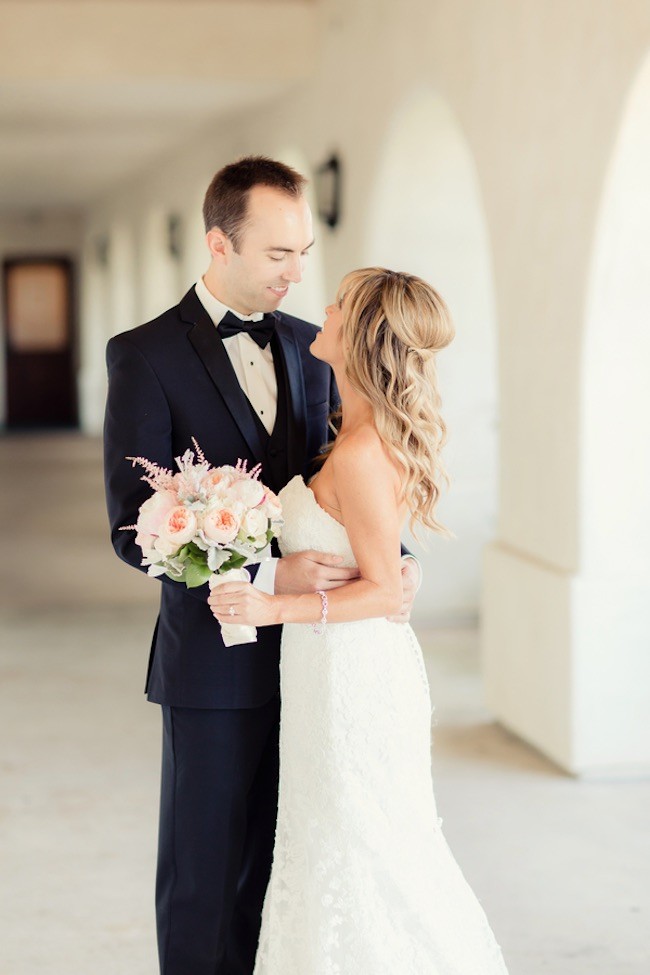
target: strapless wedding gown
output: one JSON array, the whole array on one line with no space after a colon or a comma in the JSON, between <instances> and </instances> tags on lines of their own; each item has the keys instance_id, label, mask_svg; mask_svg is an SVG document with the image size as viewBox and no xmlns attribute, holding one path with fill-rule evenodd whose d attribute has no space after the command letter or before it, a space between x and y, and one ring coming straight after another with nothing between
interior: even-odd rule
<instances>
[{"instance_id":1,"label":"strapless wedding gown","mask_svg":"<svg viewBox=\"0 0 650 975\"><path fill-rule=\"evenodd\" d=\"M483 911L454 860L441 831L434 798L430 766L430 697L421 651L410 626L379 618L341 624L327 624L324 635L316 635L309 624L284 625L281 656L281 709L279 807L272 872L264 904L255 975L504 975L506 968ZM346 529L318 505L311 490L298 475L280 493L285 521L281 541L283 555L308 548L343 555L347 566L355 564Z\"/></svg>"}]
</instances>

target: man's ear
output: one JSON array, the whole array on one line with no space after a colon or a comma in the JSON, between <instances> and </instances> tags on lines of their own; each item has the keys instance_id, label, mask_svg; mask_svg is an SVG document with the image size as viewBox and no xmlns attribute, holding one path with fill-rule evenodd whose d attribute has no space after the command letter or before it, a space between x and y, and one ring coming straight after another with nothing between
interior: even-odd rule
<instances>
[{"instance_id":1,"label":"man's ear","mask_svg":"<svg viewBox=\"0 0 650 975\"><path fill-rule=\"evenodd\" d=\"M228 237L218 228L214 227L207 232L206 236L206 240L212 259L220 263L227 263L232 246Z\"/></svg>"}]
</instances>

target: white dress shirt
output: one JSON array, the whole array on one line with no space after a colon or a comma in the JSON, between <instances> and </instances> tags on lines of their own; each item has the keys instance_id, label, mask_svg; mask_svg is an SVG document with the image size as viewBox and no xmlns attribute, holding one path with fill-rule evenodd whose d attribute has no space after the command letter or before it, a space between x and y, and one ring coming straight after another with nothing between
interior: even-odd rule
<instances>
[{"instance_id":1,"label":"white dress shirt","mask_svg":"<svg viewBox=\"0 0 650 975\"><path fill-rule=\"evenodd\" d=\"M277 383L270 344L263 349L243 331L224 340L224 345L240 385L268 433L272 433L277 410ZM195 286L196 294L217 328L228 311L243 322L257 322L263 318L263 313L259 312L246 316L229 308L212 295L201 278Z\"/></svg>"}]
</instances>

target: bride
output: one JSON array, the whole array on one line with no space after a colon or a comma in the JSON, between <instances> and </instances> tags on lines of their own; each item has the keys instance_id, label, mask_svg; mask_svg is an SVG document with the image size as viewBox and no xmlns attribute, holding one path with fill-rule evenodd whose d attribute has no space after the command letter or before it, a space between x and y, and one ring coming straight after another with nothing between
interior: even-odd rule
<instances>
[{"instance_id":1,"label":"bride","mask_svg":"<svg viewBox=\"0 0 650 975\"><path fill-rule=\"evenodd\" d=\"M417 277L372 267L347 274L310 351L333 367L341 397L341 429L334 443L323 454L322 468L308 486L298 475L280 493L285 521L281 542L283 555L309 548L342 555L347 566L358 566L360 578L330 592L271 596L246 583L222 584L211 593L210 606L219 621L262 625L282 623L281 686L280 792L273 864L264 906L254 975L505 975L505 964L485 916L446 844L437 814L430 770L430 699L421 651L410 625L386 620L401 608L400 533L406 519L443 533L435 514L443 471L439 456L445 435L436 380L435 355L454 335L445 304L433 288Z\"/></svg>"}]
</instances>

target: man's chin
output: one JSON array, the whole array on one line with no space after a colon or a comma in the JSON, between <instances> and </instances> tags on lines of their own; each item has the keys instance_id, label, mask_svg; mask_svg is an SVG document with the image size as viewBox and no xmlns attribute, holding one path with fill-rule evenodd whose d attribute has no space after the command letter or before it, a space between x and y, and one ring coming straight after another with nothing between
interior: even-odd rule
<instances>
[{"instance_id":1,"label":"man's chin","mask_svg":"<svg viewBox=\"0 0 650 975\"><path fill-rule=\"evenodd\" d=\"M268 310L276 310L287 295L289 288L287 287L282 289L266 288L267 299L273 306Z\"/></svg>"}]
</instances>

